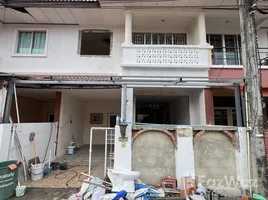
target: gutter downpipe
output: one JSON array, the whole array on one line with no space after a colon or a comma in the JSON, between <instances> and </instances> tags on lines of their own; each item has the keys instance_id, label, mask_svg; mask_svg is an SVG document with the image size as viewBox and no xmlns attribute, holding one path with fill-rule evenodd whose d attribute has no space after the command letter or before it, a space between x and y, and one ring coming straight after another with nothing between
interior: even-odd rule
<instances>
[{"instance_id":1,"label":"gutter downpipe","mask_svg":"<svg viewBox=\"0 0 268 200\"><path fill-rule=\"evenodd\" d=\"M247 136L246 134L247 140L247 151L248 169L249 186L250 197L251 195L252 197L252 192L251 175L251 167L250 162L251 164L250 153L251 153L250 150L250 143L249 130L246 131ZM248 98L247 93L245 88L245 101L246 117L246 127L249 128L250 128L249 125L248 107Z\"/></svg>"}]
</instances>

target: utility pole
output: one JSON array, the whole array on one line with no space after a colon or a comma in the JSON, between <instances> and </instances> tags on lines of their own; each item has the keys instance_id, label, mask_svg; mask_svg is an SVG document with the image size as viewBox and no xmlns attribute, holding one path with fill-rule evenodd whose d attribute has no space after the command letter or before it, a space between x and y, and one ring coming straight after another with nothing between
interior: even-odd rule
<instances>
[{"instance_id":1,"label":"utility pole","mask_svg":"<svg viewBox=\"0 0 268 200\"><path fill-rule=\"evenodd\" d=\"M245 80L245 92L247 96L248 114L248 121L250 130L251 160L252 176L251 174L252 179L257 179L258 188L254 188L253 184L253 191L257 192L262 195L268 198L268 190L267 163L265 154L264 131L264 124L262 102L260 84L259 70L258 65L257 42L255 24L255 19L254 12L251 12L250 9L252 5L256 3L256 0L237 0L239 7L240 29L241 34L242 54L242 58L243 68Z\"/></svg>"}]
</instances>

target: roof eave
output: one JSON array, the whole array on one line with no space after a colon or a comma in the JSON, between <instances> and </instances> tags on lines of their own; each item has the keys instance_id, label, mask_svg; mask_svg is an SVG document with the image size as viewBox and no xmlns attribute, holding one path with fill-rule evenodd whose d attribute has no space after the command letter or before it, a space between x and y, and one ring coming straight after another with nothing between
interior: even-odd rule
<instances>
[{"instance_id":1,"label":"roof eave","mask_svg":"<svg viewBox=\"0 0 268 200\"><path fill-rule=\"evenodd\" d=\"M10 1L5 1L5 2L4 6L7 7L14 8L25 7L25 8L29 7L48 8L100 8L100 4L99 1L48 1L43 1L25 0L27 1L21 0L8 0Z\"/></svg>"}]
</instances>

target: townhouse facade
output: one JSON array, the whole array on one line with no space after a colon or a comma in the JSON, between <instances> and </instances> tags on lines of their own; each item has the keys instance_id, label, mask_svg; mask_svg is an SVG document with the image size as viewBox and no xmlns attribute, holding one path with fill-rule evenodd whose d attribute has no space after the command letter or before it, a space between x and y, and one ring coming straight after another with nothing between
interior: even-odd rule
<instances>
[{"instance_id":1,"label":"townhouse facade","mask_svg":"<svg viewBox=\"0 0 268 200\"><path fill-rule=\"evenodd\" d=\"M33 0L23 1L10 0L0 7L0 77L3 82L0 101L1 121L9 124L9 115L14 122L33 123L56 122L54 156L63 156L69 143L74 139L79 146L90 143L89 130L93 127L115 127L117 115L130 125L141 124L154 124L198 127L206 125L217 125L233 127L246 127L246 103L244 95L244 79L241 55L241 44L238 8L235 0L149 1L119 1L111 2L104 0L56 2L37 2ZM259 53L262 64L261 68L263 101L267 105L268 89L267 69L268 23L267 17L257 14L256 23L259 45ZM93 145L104 145L105 134L95 134ZM230 154L234 161L237 154L246 166L246 161L232 150ZM193 165L194 156L192 154L189 163ZM227 144L233 149L233 144ZM265 2L258 5L265 6ZM243 152L247 151L243 145Z\"/></svg>"}]
</instances>

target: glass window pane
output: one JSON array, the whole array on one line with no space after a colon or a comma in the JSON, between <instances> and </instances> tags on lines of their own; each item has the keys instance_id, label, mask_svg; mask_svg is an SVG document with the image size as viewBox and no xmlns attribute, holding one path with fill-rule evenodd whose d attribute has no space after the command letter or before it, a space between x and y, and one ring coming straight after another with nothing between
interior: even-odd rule
<instances>
[{"instance_id":1,"label":"glass window pane","mask_svg":"<svg viewBox=\"0 0 268 200\"><path fill-rule=\"evenodd\" d=\"M222 35L210 35L209 38L210 39L209 43L214 47L212 51L212 54L213 64L218 65L224 65L224 53L223 48Z\"/></svg>"},{"instance_id":2,"label":"glass window pane","mask_svg":"<svg viewBox=\"0 0 268 200\"><path fill-rule=\"evenodd\" d=\"M174 45L186 45L186 35L184 34L174 34Z\"/></svg>"},{"instance_id":3,"label":"glass window pane","mask_svg":"<svg viewBox=\"0 0 268 200\"><path fill-rule=\"evenodd\" d=\"M166 34L166 44L168 45L172 45L172 34Z\"/></svg>"},{"instance_id":4,"label":"glass window pane","mask_svg":"<svg viewBox=\"0 0 268 200\"><path fill-rule=\"evenodd\" d=\"M226 53L226 57L227 65L238 65L239 63L239 54L237 46L237 36L235 35L225 35L225 41Z\"/></svg>"},{"instance_id":5,"label":"glass window pane","mask_svg":"<svg viewBox=\"0 0 268 200\"><path fill-rule=\"evenodd\" d=\"M144 44L144 34L142 33L134 33L133 36L133 44Z\"/></svg>"},{"instance_id":6,"label":"glass window pane","mask_svg":"<svg viewBox=\"0 0 268 200\"><path fill-rule=\"evenodd\" d=\"M46 36L46 32L34 32L33 37L32 48L31 53L34 54L44 54L45 52L45 46Z\"/></svg>"},{"instance_id":7,"label":"glass window pane","mask_svg":"<svg viewBox=\"0 0 268 200\"><path fill-rule=\"evenodd\" d=\"M29 54L30 50L31 41L32 33L33 32L19 32L18 42L17 47L16 53L23 54Z\"/></svg>"},{"instance_id":8,"label":"glass window pane","mask_svg":"<svg viewBox=\"0 0 268 200\"><path fill-rule=\"evenodd\" d=\"M214 111L215 125L223 125L228 126L228 119L227 110L225 109L215 109Z\"/></svg>"},{"instance_id":9,"label":"glass window pane","mask_svg":"<svg viewBox=\"0 0 268 200\"><path fill-rule=\"evenodd\" d=\"M151 34L150 33L146 33L145 36L145 44L149 44L150 46L151 42Z\"/></svg>"}]
</instances>

